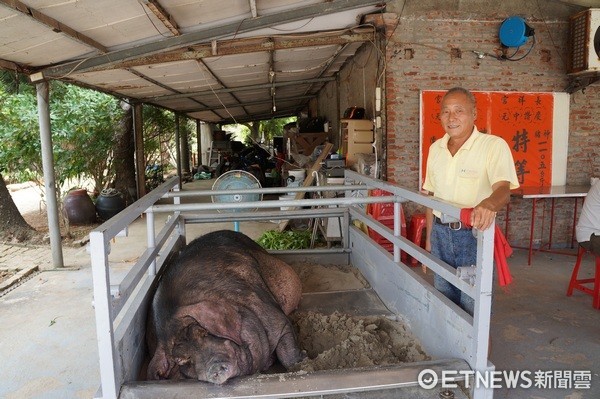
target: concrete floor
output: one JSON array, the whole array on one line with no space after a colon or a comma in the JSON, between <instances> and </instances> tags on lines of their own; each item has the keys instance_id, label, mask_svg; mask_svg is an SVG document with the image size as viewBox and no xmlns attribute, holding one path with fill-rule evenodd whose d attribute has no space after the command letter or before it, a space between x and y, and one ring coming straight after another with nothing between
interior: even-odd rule
<instances>
[{"instance_id":1,"label":"concrete floor","mask_svg":"<svg viewBox=\"0 0 600 399\"><path fill-rule=\"evenodd\" d=\"M490 359L498 370L529 370L534 383L536 371L551 372L550 383L555 389L497 389L494 398L537 398L555 399L600 398L600 311L592 308L590 296L576 291L572 297L565 297L566 288L575 260L574 256L536 253L532 266L527 266L527 251L517 249L509 262L515 281L506 292L495 286L491 332L492 346ZM64 270L45 270L36 274L0 298L0 376L0 398L92 398L99 386L98 351L96 342L95 321L92 305L92 281L89 257L84 248L67 248L64 255L68 268ZM125 267L136 259L131 258L131 242L145 242L145 234L133 227L128 238L120 238L113 244L111 259L117 271L120 264ZM591 373L591 389L569 389L557 388L558 382L552 379L562 370L569 371L582 370ZM275 227L272 223L248 223L241 224L241 231L255 238L263 231ZM591 277L592 259L588 257L581 268ZM208 227L191 226L190 236L202 234ZM209 227L214 231L217 227L232 228L229 223Z\"/></svg>"}]
</instances>

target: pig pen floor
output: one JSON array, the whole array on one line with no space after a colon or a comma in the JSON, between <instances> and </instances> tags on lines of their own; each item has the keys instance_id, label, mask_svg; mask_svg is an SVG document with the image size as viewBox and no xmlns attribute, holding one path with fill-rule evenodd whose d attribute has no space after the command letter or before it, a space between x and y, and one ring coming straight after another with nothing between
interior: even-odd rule
<instances>
[{"instance_id":1,"label":"pig pen floor","mask_svg":"<svg viewBox=\"0 0 600 399\"><path fill-rule=\"evenodd\" d=\"M92 306L92 281L89 255L84 248L65 248L64 256L66 266L65 270L47 269L35 274L0 297L0 359L0 398L92 398L100 384L94 313ZM527 251L517 249L509 262L515 280L507 292L495 286L491 330L491 360L498 370L529 370L533 376L536 371L550 372L554 376L563 371L583 370L591 373L591 387L587 389L563 389L557 380L546 380L552 388L536 388L517 390L499 389L495 391L495 398L544 398L549 399L560 398L575 399L600 397L600 311L592 309L590 296L576 291L571 298L565 296L566 287L575 260L573 256L536 253L532 266L527 266ZM264 230L274 228L272 223L241 223L241 231L256 239ZM122 259L123 265L130 263L134 257L131 246L120 247L117 240L110 255ZM10 256L16 259L27 251L22 263L31 262L31 249L35 252L37 248L11 247ZM139 236L142 247L146 235L133 226L130 231L130 237ZM191 227L191 235L199 235L209 230L196 225ZM588 257L582 267L591 276L592 263ZM40 257L50 257L48 250L39 249ZM327 278L316 274L310 278L321 280ZM217 228L233 228L229 224L223 223ZM355 394L348 394L342 397L356 398ZM2 253L6 253L7 246L2 245Z\"/></svg>"}]
</instances>

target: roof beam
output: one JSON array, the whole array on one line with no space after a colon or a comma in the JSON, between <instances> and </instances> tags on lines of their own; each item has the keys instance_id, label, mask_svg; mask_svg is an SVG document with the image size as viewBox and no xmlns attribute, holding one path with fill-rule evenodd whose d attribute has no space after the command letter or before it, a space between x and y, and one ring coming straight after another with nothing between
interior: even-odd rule
<instances>
[{"instance_id":1,"label":"roof beam","mask_svg":"<svg viewBox=\"0 0 600 399\"><path fill-rule=\"evenodd\" d=\"M343 33L339 31L329 31L302 37L298 37L291 35L285 36L235 39L218 41L218 46L213 46L213 42L204 44L196 45L163 53L92 67L80 72L87 72L127 68L139 66L189 60L196 60L208 57L269 51L307 47L334 45L344 45L349 43L375 41L375 34L372 28L356 28Z\"/></svg>"},{"instance_id":2,"label":"roof beam","mask_svg":"<svg viewBox=\"0 0 600 399\"><path fill-rule=\"evenodd\" d=\"M259 105L267 104L272 102L271 98L266 100L257 101L235 104L225 104L225 107L231 108L236 107L245 107ZM311 95L297 96L286 98L278 98L277 101L282 102L289 101L308 100L316 97L316 93L315 95ZM181 110L180 112L184 113L188 113L208 111L216 109L214 106L210 107L206 107Z\"/></svg>"},{"instance_id":3,"label":"roof beam","mask_svg":"<svg viewBox=\"0 0 600 399\"><path fill-rule=\"evenodd\" d=\"M295 21L303 20L352 9L377 5L381 6L381 0L334 0L330 1L257 17L233 22L219 26L213 26L193 32L125 49L113 51L105 55L94 56L83 60L78 60L40 70L45 78L58 78L74 72L86 72L95 67L106 65L114 65L115 63L150 55L162 51L201 43L236 34L246 33L256 30L284 24Z\"/></svg>"},{"instance_id":4,"label":"roof beam","mask_svg":"<svg viewBox=\"0 0 600 399\"><path fill-rule=\"evenodd\" d=\"M62 33L71 38L79 42L83 43L96 49L102 53L108 53L108 49L104 46L96 41L49 16L42 13L33 8L28 7L27 5L17 0L0 0L0 3L5 5L7 7L20 12L51 28L55 33Z\"/></svg>"},{"instance_id":5,"label":"roof beam","mask_svg":"<svg viewBox=\"0 0 600 399\"><path fill-rule=\"evenodd\" d=\"M291 107L284 110L279 110L273 113L255 114L249 116L243 117L238 117L234 120L231 118L223 119L217 123L226 124L241 123L245 122L261 120L271 120L269 119L288 117L297 115L300 108L302 107Z\"/></svg>"},{"instance_id":6,"label":"roof beam","mask_svg":"<svg viewBox=\"0 0 600 399\"><path fill-rule=\"evenodd\" d=\"M235 87L205 90L196 92L190 92L178 94L150 97L139 99L142 101L154 101L167 100L188 97L193 97L216 93L227 93L253 90L260 89L269 89L272 87L280 87L307 84L318 82L326 82L335 80L337 78L333 77L325 77L313 79L307 79L294 81L270 83Z\"/></svg>"},{"instance_id":7,"label":"roof beam","mask_svg":"<svg viewBox=\"0 0 600 399\"><path fill-rule=\"evenodd\" d=\"M318 76L320 77L324 75L327 71L329 68L335 61L346 48L349 44L344 44L346 45L341 46L336 52L327 62L322 69ZM307 94L312 90L316 83L312 83L307 89L304 94Z\"/></svg>"},{"instance_id":8,"label":"roof beam","mask_svg":"<svg viewBox=\"0 0 600 399\"><path fill-rule=\"evenodd\" d=\"M203 68L210 73L213 78L220 86L225 87L227 87L226 86L206 64L201 60L197 60L197 64L198 63L200 68ZM230 94L233 99L239 103L240 103L240 101L238 97L237 98L234 92L230 93ZM248 114L247 110L241 105L235 105L238 106L242 106L243 111ZM189 96L190 99L195 101L193 97L194 96Z\"/></svg>"},{"instance_id":9,"label":"roof beam","mask_svg":"<svg viewBox=\"0 0 600 399\"><path fill-rule=\"evenodd\" d=\"M169 14L157 0L148 0L144 3L148 8L163 24L174 36L178 36L181 34L177 23L173 17Z\"/></svg>"},{"instance_id":10,"label":"roof beam","mask_svg":"<svg viewBox=\"0 0 600 399\"><path fill-rule=\"evenodd\" d=\"M2 59L0 59L0 69L10 70L20 72L22 72L22 68L17 64L13 62Z\"/></svg>"}]
</instances>

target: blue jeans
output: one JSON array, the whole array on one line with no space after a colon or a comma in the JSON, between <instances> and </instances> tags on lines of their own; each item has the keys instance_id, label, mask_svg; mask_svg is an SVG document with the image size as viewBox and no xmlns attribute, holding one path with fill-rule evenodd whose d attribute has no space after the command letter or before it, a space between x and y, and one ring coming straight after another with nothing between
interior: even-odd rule
<instances>
[{"instance_id":1,"label":"blue jeans","mask_svg":"<svg viewBox=\"0 0 600 399\"><path fill-rule=\"evenodd\" d=\"M476 264L477 249L477 242L473 234L472 230L453 230L449 227L438 224L434 221L430 238L431 242L431 253L454 268L461 266L468 266ZM434 287L453 302L457 304L469 314L473 316L474 308L474 300L443 278L435 274L434 277Z\"/></svg>"}]
</instances>

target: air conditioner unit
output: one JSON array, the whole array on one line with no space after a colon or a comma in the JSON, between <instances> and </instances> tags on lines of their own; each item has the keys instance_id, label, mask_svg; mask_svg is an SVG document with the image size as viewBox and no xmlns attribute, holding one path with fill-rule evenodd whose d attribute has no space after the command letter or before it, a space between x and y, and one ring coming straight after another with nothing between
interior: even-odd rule
<instances>
[{"instance_id":1,"label":"air conditioner unit","mask_svg":"<svg viewBox=\"0 0 600 399\"><path fill-rule=\"evenodd\" d=\"M600 9L590 9L581 12L570 17L569 41L570 47L570 55L568 69L568 74L576 74L594 72L600 72Z\"/></svg>"}]
</instances>

